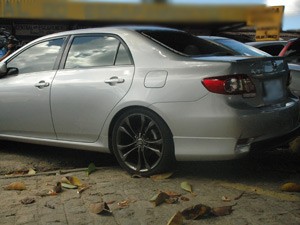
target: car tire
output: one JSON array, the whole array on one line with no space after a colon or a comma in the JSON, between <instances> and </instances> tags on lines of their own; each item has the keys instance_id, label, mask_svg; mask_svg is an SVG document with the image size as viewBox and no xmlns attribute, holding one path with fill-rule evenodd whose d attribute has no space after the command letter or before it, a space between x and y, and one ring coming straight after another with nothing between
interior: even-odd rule
<instances>
[{"instance_id":1,"label":"car tire","mask_svg":"<svg viewBox=\"0 0 300 225\"><path fill-rule=\"evenodd\" d=\"M112 135L112 149L120 165L127 171L132 174L138 174L142 176L148 176L166 171L172 170L175 164L174 147L173 138L170 130L164 121L155 113L149 110L142 108L134 108L126 111L117 119L114 125Z\"/></svg>"}]
</instances>

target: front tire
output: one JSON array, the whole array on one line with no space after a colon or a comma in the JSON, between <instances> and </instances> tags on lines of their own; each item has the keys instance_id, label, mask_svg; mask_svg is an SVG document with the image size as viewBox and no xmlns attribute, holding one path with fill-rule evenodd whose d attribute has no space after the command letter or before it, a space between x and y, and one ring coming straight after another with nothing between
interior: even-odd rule
<instances>
[{"instance_id":1,"label":"front tire","mask_svg":"<svg viewBox=\"0 0 300 225\"><path fill-rule=\"evenodd\" d=\"M170 170L174 164L175 160L174 153L174 147L172 135L168 127L162 119L158 115L151 111L140 108L131 109L122 114L117 120L113 128L112 137L112 145L113 151L120 165L127 171L132 174L139 174L143 176L147 176Z\"/></svg>"}]
</instances>

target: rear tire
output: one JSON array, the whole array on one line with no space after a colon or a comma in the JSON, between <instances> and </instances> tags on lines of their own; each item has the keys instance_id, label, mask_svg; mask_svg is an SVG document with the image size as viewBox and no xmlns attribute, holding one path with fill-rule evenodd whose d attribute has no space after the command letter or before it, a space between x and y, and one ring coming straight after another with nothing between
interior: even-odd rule
<instances>
[{"instance_id":1,"label":"rear tire","mask_svg":"<svg viewBox=\"0 0 300 225\"><path fill-rule=\"evenodd\" d=\"M117 120L113 128L112 137L112 149L120 165L127 171L132 174L138 174L143 176L147 176L163 172L167 170L171 170L175 163L174 148L173 137L168 127L162 119L158 115L151 111L140 108L134 108L136 109L131 109L122 114Z\"/></svg>"}]
</instances>

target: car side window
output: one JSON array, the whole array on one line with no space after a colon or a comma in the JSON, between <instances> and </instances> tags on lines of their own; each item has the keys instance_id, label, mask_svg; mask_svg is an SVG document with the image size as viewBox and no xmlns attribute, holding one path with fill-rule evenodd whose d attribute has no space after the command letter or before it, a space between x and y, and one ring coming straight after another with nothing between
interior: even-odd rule
<instances>
[{"instance_id":1,"label":"car side window","mask_svg":"<svg viewBox=\"0 0 300 225\"><path fill-rule=\"evenodd\" d=\"M116 58L116 56L120 41L114 37L106 36L80 36L74 38L72 42L71 47L68 54L65 65L65 69L84 68L94 67L109 66L113 66Z\"/></svg>"},{"instance_id":2,"label":"car side window","mask_svg":"<svg viewBox=\"0 0 300 225\"><path fill-rule=\"evenodd\" d=\"M115 65L130 65L132 64L131 57L129 53L126 49L123 44L120 44L117 55L115 63Z\"/></svg>"},{"instance_id":3,"label":"car side window","mask_svg":"<svg viewBox=\"0 0 300 225\"><path fill-rule=\"evenodd\" d=\"M18 74L46 71L53 70L54 66L60 50L64 42L64 38L58 38L60 39L55 39L42 42L35 45L29 48L22 52L7 63L7 67L11 67L18 68Z\"/></svg>"}]
</instances>

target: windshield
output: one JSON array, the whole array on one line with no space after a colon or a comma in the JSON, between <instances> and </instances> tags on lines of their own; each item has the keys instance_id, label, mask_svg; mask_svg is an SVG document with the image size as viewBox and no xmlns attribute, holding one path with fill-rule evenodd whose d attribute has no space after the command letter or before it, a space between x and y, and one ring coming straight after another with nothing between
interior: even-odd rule
<instances>
[{"instance_id":1,"label":"windshield","mask_svg":"<svg viewBox=\"0 0 300 225\"><path fill-rule=\"evenodd\" d=\"M229 48L242 55L251 56L271 56L271 55L256 48L251 46L246 45L242 43L232 39L215 39L214 41L223 45Z\"/></svg>"},{"instance_id":2,"label":"windshield","mask_svg":"<svg viewBox=\"0 0 300 225\"><path fill-rule=\"evenodd\" d=\"M236 54L231 50L215 43L202 39L192 35L185 32L173 30L138 30L138 32L174 52L187 56L219 56L229 55L231 56Z\"/></svg>"}]
</instances>

